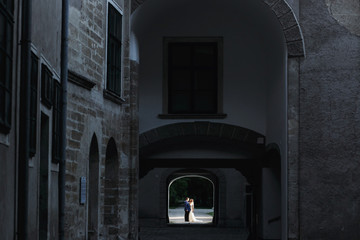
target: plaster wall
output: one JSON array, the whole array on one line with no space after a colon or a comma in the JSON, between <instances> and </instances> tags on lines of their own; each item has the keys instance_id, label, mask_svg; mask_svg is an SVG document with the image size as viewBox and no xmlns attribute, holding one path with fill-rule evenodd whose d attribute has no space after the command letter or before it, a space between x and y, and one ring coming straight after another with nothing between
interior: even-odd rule
<instances>
[{"instance_id":1,"label":"plaster wall","mask_svg":"<svg viewBox=\"0 0 360 240\"><path fill-rule=\"evenodd\" d=\"M34 156L29 159L29 195L28 202L29 206L28 215L28 223L29 239L35 239L39 238L40 198L40 186L41 182L40 173L40 154L42 146L40 146L41 130L41 113L44 113L48 118L48 129L46 130L48 134L48 156L46 157L48 162L48 180L47 185L48 197L47 201L48 205L47 220L48 238L54 238L58 236L58 198L56 197L58 193L58 164L52 164L52 124L53 120L52 115L52 108L45 107L41 102L41 65L44 64L49 68L55 79L59 79L60 73L61 30L61 13L62 9L61 2L54 1L33 0L31 33L32 51L38 58L37 111L36 151Z\"/></svg>"},{"instance_id":2,"label":"plaster wall","mask_svg":"<svg viewBox=\"0 0 360 240\"><path fill-rule=\"evenodd\" d=\"M16 151L17 145L17 139L16 135L18 131L18 127L16 124L17 114L16 114L18 95L16 94L12 94L11 107L13 110L11 113L11 128L8 134L0 133L0 160L1 164L0 171L0 190L2 194L0 196L0 231L4 239L15 239L16 232L16 225L17 199L16 200L17 190L16 182L17 174L17 155ZM19 78L17 77L19 62L18 51L19 47L15 43L19 41L19 37L17 34L19 24L14 24L13 38L13 59L12 66L13 64L12 79L12 93L16 92L18 88ZM14 19L16 23L22 19L18 14L18 1L14 1Z\"/></svg>"},{"instance_id":3,"label":"plaster wall","mask_svg":"<svg viewBox=\"0 0 360 240\"><path fill-rule=\"evenodd\" d=\"M300 192L299 223L301 239L358 239L360 235L358 220L360 210L359 205L360 198L358 186L360 186L359 151L360 142L358 137L360 133L359 93L360 65L359 61L360 41L359 34L355 31L358 27L359 1L332 1L302 0L300 4L300 20L302 25L307 55L300 65L300 132L299 145L300 159L299 186ZM340 21L341 17L347 21L346 25Z\"/></svg>"},{"instance_id":4,"label":"plaster wall","mask_svg":"<svg viewBox=\"0 0 360 240\"><path fill-rule=\"evenodd\" d=\"M7 194L1 194L0 199L0 211L1 213L0 218L0 231L5 239L13 239L15 235L15 222L16 204L17 202L15 197L17 189L15 179L16 181L16 176L15 145L13 132L10 132L9 139L9 145L0 144L1 167L0 170L0 179L1 183L0 188L1 192Z\"/></svg>"},{"instance_id":5,"label":"plaster wall","mask_svg":"<svg viewBox=\"0 0 360 240\"><path fill-rule=\"evenodd\" d=\"M32 5L34 6L32 12L32 36L31 36L33 45L36 49L36 52L47 60L49 64L55 71L60 76L60 62L61 40L61 12L62 10L61 1L52 0L48 1L40 0L32 0Z\"/></svg>"},{"instance_id":6,"label":"plaster wall","mask_svg":"<svg viewBox=\"0 0 360 240\"><path fill-rule=\"evenodd\" d=\"M273 82L278 76L278 68L283 69L283 41L279 42L278 37L281 28L279 23L271 10L262 1L226 1L226 3L197 1L191 3L191 9L186 1L169 2L160 0L148 0L132 14L132 27L139 44L140 71L139 76L139 97L140 133L159 126L179 121L180 120L160 120L157 116L162 113L162 55L163 51L162 46L163 37L168 36L222 36L224 40L223 109L228 116L224 119L215 121L233 124L254 130L265 135L267 126L267 100L268 84Z\"/></svg>"},{"instance_id":7,"label":"plaster wall","mask_svg":"<svg viewBox=\"0 0 360 240\"><path fill-rule=\"evenodd\" d=\"M183 121L194 121L194 119L188 120L168 120L160 119L156 116L162 113L163 43L163 37L170 36L220 36L224 37L223 88L223 110L228 116L224 119L218 119L214 121L232 124L251 129L265 135L268 143L274 143L279 146L283 157L283 161L286 161L287 149L287 118L286 51L285 40L279 22L267 5L260 1L228 1L220 3L199 1L189 3L185 1L169 2L158 0L148 0L138 8L132 16L132 27L135 37L139 44L139 60L140 64L139 79L139 99L140 133L162 125ZM280 235L278 228L274 232L273 225L269 226L266 219L266 224L262 222L263 238L275 237L267 233L276 232L276 238ZM267 201L263 201L263 211L274 210L274 205ZM281 215L281 201L278 197L281 192L277 192L278 203L275 208L277 215ZM265 188L276 189L264 179ZM283 218L286 214L286 205L284 205ZM265 174L263 178L271 178L269 174ZM286 202L285 189L283 202ZM199 156L200 151L192 155ZM286 182L286 174L282 181ZM264 193L267 198L272 196ZM137 52L133 50L135 58ZM287 187L284 182L283 187Z\"/></svg>"}]
</instances>

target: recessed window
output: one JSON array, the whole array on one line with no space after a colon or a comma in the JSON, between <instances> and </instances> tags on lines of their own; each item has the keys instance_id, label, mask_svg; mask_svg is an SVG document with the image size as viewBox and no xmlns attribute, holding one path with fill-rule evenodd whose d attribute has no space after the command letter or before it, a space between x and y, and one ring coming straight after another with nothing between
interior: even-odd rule
<instances>
[{"instance_id":1,"label":"recessed window","mask_svg":"<svg viewBox=\"0 0 360 240\"><path fill-rule=\"evenodd\" d=\"M61 130L61 114L62 110L61 101L62 88L60 83L56 80L54 79L53 110L53 129L52 138L53 136L52 143L52 162L55 163L59 163L59 162L61 158L61 134L60 136Z\"/></svg>"},{"instance_id":2,"label":"recessed window","mask_svg":"<svg viewBox=\"0 0 360 240\"><path fill-rule=\"evenodd\" d=\"M107 58L107 82L106 89L118 97L121 97L121 92L122 88L121 83L121 65L122 43L122 15L109 3L108 14L108 35Z\"/></svg>"},{"instance_id":3,"label":"recessed window","mask_svg":"<svg viewBox=\"0 0 360 240\"><path fill-rule=\"evenodd\" d=\"M53 83L52 73L49 69L45 64L42 64L42 68L41 72L42 76L41 77L41 100L42 102L46 107L51 108L52 104Z\"/></svg>"},{"instance_id":4,"label":"recessed window","mask_svg":"<svg viewBox=\"0 0 360 240\"><path fill-rule=\"evenodd\" d=\"M29 149L30 157L34 156L36 152L36 145L37 139L36 135L37 131L37 108L38 104L37 99L38 93L37 95L38 89L37 91L38 85L38 60L37 56L32 53L31 56L31 75L30 90L31 88L30 97L30 143Z\"/></svg>"},{"instance_id":5,"label":"recessed window","mask_svg":"<svg viewBox=\"0 0 360 240\"><path fill-rule=\"evenodd\" d=\"M166 38L164 43L165 61L165 87L167 108L165 110L169 114L216 114L221 111L220 106L221 99L220 92L221 86L222 64L221 60L222 42L222 38L208 38L204 39L198 38L183 38L179 39L173 38Z\"/></svg>"},{"instance_id":6,"label":"recessed window","mask_svg":"<svg viewBox=\"0 0 360 240\"><path fill-rule=\"evenodd\" d=\"M13 9L14 1L8 0L10 1L0 1L0 77L0 132L5 133L9 133L11 126L11 101L12 79L12 61L13 27Z\"/></svg>"}]
</instances>

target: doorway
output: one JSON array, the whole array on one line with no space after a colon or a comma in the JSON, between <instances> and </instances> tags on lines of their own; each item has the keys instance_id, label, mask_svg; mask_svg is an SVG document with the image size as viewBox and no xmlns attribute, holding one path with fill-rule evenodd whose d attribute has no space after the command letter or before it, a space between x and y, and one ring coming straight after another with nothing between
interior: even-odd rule
<instances>
[{"instance_id":1,"label":"doorway","mask_svg":"<svg viewBox=\"0 0 360 240\"><path fill-rule=\"evenodd\" d=\"M48 208L49 188L48 190L49 184L49 117L43 113L41 114L40 145L40 178L39 209L39 239L44 240L48 239Z\"/></svg>"},{"instance_id":2,"label":"doorway","mask_svg":"<svg viewBox=\"0 0 360 240\"><path fill-rule=\"evenodd\" d=\"M184 223L184 201L187 196L193 202L194 208L194 216L196 217L195 222L191 223L200 224L209 224L213 223L214 211L215 189L214 183L209 179L200 175L185 175L174 179L169 183L168 188L168 224L180 224Z\"/></svg>"},{"instance_id":3,"label":"doorway","mask_svg":"<svg viewBox=\"0 0 360 240\"><path fill-rule=\"evenodd\" d=\"M98 197L99 195L99 157L98 144L97 139L95 134L94 134L91 142L89 154L89 177L88 175L89 180L88 211L88 240L98 240L98 231L99 201Z\"/></svg>"}]
</instances>

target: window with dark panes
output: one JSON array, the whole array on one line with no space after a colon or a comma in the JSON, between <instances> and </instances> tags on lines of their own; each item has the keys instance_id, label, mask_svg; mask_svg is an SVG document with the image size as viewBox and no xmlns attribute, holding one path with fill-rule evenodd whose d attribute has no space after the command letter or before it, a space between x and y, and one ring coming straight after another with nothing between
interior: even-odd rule
<instances>
[{"instance_id":1,"label":"window with dark panes","mask_svg":"<svg viewBox=\"0 0 360 240\"><path fill-rule=\"evenodd\" d=\"M61 84L57 81L54 78L54 92L53 97L54 95L53 104L53 136L52 145L53 143L52 152L52 162L57 164L60 160L61 156L61 126L61 108L62 110L61 103L61 92L62 94L61 88Z\"/></svg>"},{"instance_id":2,"label":"window with dark panes","mask_svg":"<svg viewBox=\"0 0 360 240\"><path fill-rule=\"evenodd\" d=\"M30 101L31 99L30 106L30 144L29 149L30 157L34 156L36 152L36 140L37 118L37 110L38 102L37 104L38 73L38 57L33 54L31 54L31 76L30 89L31 89L30 96Z\"/></svg>"},{"instance_id":3,"label":"window with dark panes","mask_svg":"<svg viewBox=\"0 0 360 240\"><path fill-rule=\"evenodd\" d=\"M218 104L218 42L169 42L167 46L168 67L167 71L168 91L168 114L216 114L218 110L217 108Z\"/></svg>"},{"instance_id":4,"label":"window with dark panes","mask_svg":"<svg viewBox=\"0 0 360 240\"><path fill-rule=\"evenodd\" d=\"M9 133L11 126L11 101L12 79L12 57L13 35L13 31L14 19L13 15L14 7L14 0L0 0L0 132L5 133Z\"/></svg>"},{"instance_id":5,"label":"window with dark panes","mask_svg":"<svg viewBox=\"0 0 360 240\"><path fill-rule=\"evenodd\" d=\"M107 89L116 95L120 97L121 95L121 62L122 40L122 17L120 13L109 3L108 16L108 38L107 61Z\"/></svg>"},{"instance_id":6,"label":"window with dark panes","mask_svg":"<svg viewBox=\"0 0 360 240\"><path fill-rule=\"evenodd\" d=\"M51 108L52 104L53 82L52 73L48 68L46 65L42 64L41 77L41 100L43 104L49 108Z\"/></svg>"}]
</instances>

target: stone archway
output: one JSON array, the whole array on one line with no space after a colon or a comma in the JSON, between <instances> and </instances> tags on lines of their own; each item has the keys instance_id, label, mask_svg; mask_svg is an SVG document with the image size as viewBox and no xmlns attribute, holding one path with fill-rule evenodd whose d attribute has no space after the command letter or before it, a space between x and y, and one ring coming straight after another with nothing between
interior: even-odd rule
<instances>
[{"instance_id":1,"label":"stone archway","mask_svg":"<svg viewBox=\"0 0 360 240\"><path fill-rule=\"evenodd\" d=\"M259 166L265 165L265 137L262 135L251 130L229 124L209 122L185 122L167 125L151 130L140 135L140 177L150 181L150 179L146 179L148 173L154 169L164 169L159 182L158 204L159 214L158 219L161 226L166 225L168 215L167 210L167 194L169 182L177 176L195 175L199 175L207 173L215 184L215 214L214 223L218 226L231 226L231 221L226 216L226 192L228 187L226 181L227 174L222 173L221 168L230 168L238 171L247 182L252 185L256 185L258 174ZM214 159L196 159L188 158L174 159L162 158L161 153L170 150L174 147L183 153L193 146L200 147L206 147L212 150L221 151L235 158L231 159L225 159L220 157L221 161L217 161ZM239 157L243 160L239 162ZM184 165L189 167L184 169Z\"/></svg>"},{"instance_id":2,"label":"stone archway","mask_svg":"<svg viewBox=\"0 0 360 240\"><path fill-rule=\"evenodd\" d=\"M209 206L213 211L213 216L210 221L205 219L203 223L209 224L210 223L215 224L218 215L217 212L218 200L217 202L218 195L218 191L217 178L209 173L202 170L194 170L190 171L182 170L173 173L169 176L167 180L168 192L167 203L168 201L167 208L168 212L167 213L168 219L167 223L171 223L170 214L170 206L171 190L172 184L174 184L182 179L204 179L207 184L201 183L205 185L201 188L206 190L206 185L211 186L211 206ZM186 195L190 198L194 198L196 204L199 199L202 200L209 198L209 194L203 195L205 194L199 194L202 196L200 197L197 196L200 196L193 191L190 194L190 192ZM182 223L183 217L181 221L174 220ZM196 197L192 195L197 195ZM185 196L183 196L182 201ZM199 198L195 199L197 197Z\"/></svg>"},{"instance_id":3,"label":"stone archway","mask_svg":"<svg viewBox=\"0 0 360 240\"><path fill-rule=\"evenodd\" d=\"M221 226L225 225L225 219L226 205L224 204L226 201L226 177L224 173L219 169L212 169L169 169L163 172L160 179L160 188L159 186L160 194L159 209L161 209L160 213L161 219L161 225L166 225L168 213L166 208L168 199L167 198L167 191L169 182L177 176L185 176L190 174L194 174L198 175L205 176L211 180L214 184L215 188L215 192L214 209L215 210L213 224Z\"/></svg>"},{"instance_id":4,"label":"stone archway","mask_svg":"<svg viewBox=\"0 0 360 240\"><path fill-rule=\"evenodd\" d=\"M88 180L89 178L88 197L88 239L93 240L98 239L99 227L99 150L97 138L95 134L94 134L91 141L89 153L89 173Z\"/></svg>"},{"instance_id":5,"label":"stone archway","mask_svg":"<svg viewBox=\"0 0 360 240\"><path fill-rule=\"evenodd\" d=\"M118 154L115 141L113 138L110 138L106 149L105 164L104 202L104 224L107 228L106 236L111 237L116 236L119 232L118 219L119 221L119 191L118 187L119 183L119 169Z\"/></svg>"},{"instance_id":6,"label":"stone archway","mask_svg":"<svg viewBox=\"0 0 360 240\"><path fill-rule=\"evenodd\" d=\"M282 203L283 209L282 216L287 219L283 221L282 238L298 238L299 234L299 215L298 211L299 207L298 179L298 173L299 165L298 161L299 123L299 81L300 61L305 55L305 51L304 42L300 26L293 11L286 0L262 0L274 14L278 20L285 38L287 53L287 62L286 66L287 70L287 94L286 98L287 102L287 123L285 127L287 128L287 147L286 151L282 152L282 156L286 156L282 162L281 167L283 169L281 174L282 182ZM133 63L132 77L134 77L133 85L137 85L137 70L139 63L136 59ZM134 0L132 3L132 13L145 2L151 0ZM140 146L142 140L140 138Z\"/></svg>"},{"instance_id":7,"label":"stone archway","mask_svg":"<svg viewBox=\"0 0 360 240\"><path fill-rule=\"evenodd\" d=\"M289 57L301 57L305 56L305 51L302 33L298 22L291 8L288 3L284 0L261 0L266 4L267 4L274 13L278 19L282 27L283 32L286 40L287 49ZM134 0L130 3L132 4L131 8L133 12L147 0Z\"/></svg>"}]
</instances>

